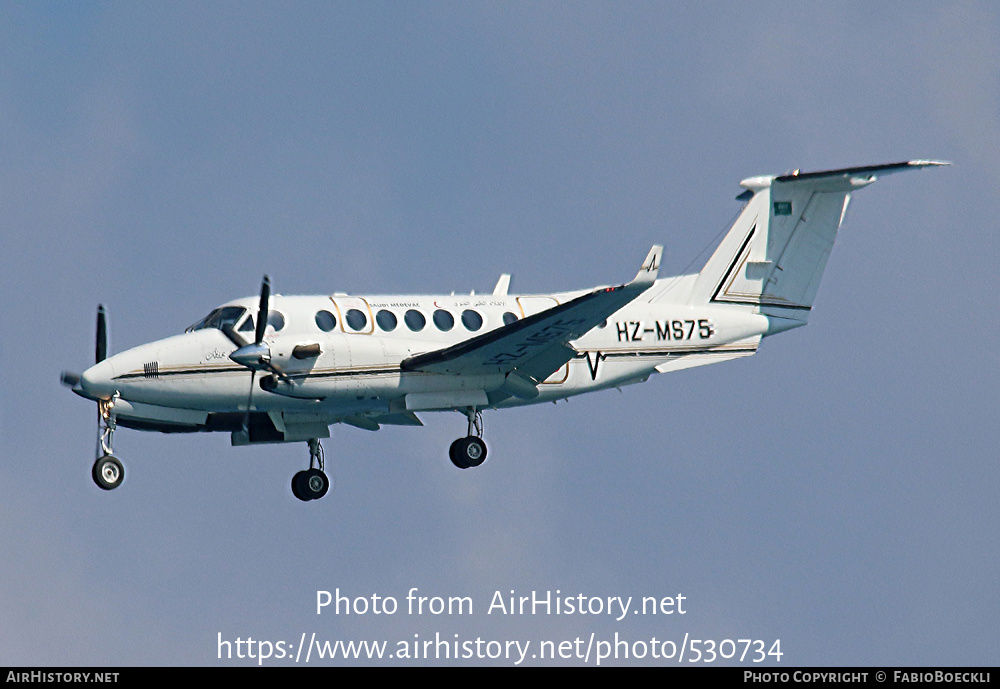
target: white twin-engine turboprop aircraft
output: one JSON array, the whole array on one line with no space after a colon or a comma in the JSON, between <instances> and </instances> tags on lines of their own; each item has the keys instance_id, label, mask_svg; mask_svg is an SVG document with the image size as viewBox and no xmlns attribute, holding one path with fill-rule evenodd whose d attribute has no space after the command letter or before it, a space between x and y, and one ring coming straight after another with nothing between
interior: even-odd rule
<instances>
[{"instance_id":1,"label":"white twin-engine turboprop aircraft","mask_svg":"<svg viewBox=\"0 0 1000 689\"><path fill-rule=\"evenodd\" d=\"M63 383L99 405L97 455L92 474L97 485L110 491L123 481L123 465L112 455L112 437L117 426L160 432L226 431L234 444L307 442L311 468L294 474L291 491L302 501L321 498L329 488L320 441L335 422L375 431L382 425L420 426L417 412L457 411L468 417L468 433L451 444L450 459L460 469L481 465L488 452L482 437L482 410L553 401L582 393L646 381L648 376L755 354L762 337L805 325L851 193L884 174L948 163L917 160L900 163L807 173L754 177L742 180L744 209L700 273L657 280L662 248L653 246L635 278L626 284L544 295L508 295L509 275L502 275L492 294L420 296L272 296L266 275L258 298L232 300L179 334L108 357L104 307L98 308L96 364L81 374L63 373Z\"/></svg>"}]
</instances>

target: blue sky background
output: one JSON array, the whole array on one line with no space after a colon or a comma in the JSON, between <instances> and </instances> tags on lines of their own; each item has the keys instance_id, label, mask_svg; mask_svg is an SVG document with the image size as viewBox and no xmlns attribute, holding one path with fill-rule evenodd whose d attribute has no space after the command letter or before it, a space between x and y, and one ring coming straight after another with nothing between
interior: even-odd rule
<instances>
[{"instance_id":1,"label":"blue sky background","mask_svg":"<svg viewBox=\"0 0 1000 689\"><path fill-rule=\"evenodd\" d=\"M1000 135L1000 10L992 3L168 3L5 3L0 10L0 269L3 284L0 382L0 665L214 664L217 636L294 641L304 633L331 640L447 638L498 640L631 639L781 639L782 665L972 665L996 663L998 554L998 207ZM172 436L121 430L114 440L128 472L122 488L106 495L91 482L96 411L57 383L61 369L81 370L92 361L96 304L109 309L112 352L177 333L222 301L255 293L265 271L279 293L425 293L491 289L500 272L512 272L514 292L550 292L628 279L654 241L666 244L663 275L682 271L734 217L739 180L748 176L912 159L951 159L953 168L894 175L855 195L807 328L766 340L754 358L652 378L647 384L549 405L485 414L490 460L477 471L458 471L447 461L447 447L466 427L460 415L424 415L424 429L334 429L325 454L337 488L321 501L301 504L290 493L289 478L309 461L305 444L230 448L228 434ZM685 617L486 616L494 590L596 596L686 596ZM473 616L316 616L315 591L338 588L352 596L471 596Z\"/></svg>"}]
</instances>

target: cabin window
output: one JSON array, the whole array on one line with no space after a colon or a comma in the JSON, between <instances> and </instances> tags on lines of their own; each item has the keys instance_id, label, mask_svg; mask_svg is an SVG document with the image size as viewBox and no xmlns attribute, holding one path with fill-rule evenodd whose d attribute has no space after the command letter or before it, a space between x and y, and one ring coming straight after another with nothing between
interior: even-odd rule
<instances>
[{"instance_id":1,"label":"cabin window","mask_svg":"<svg viewBox=\"0 0 1000 689\"><path fill-rule=\"evenodd\" d=\"M471 331L477 331L483 326L483 318L479 313L473 310L465 310L462 314L461 319L464 326Z\"/></svg>"},{"instance_id":2,"label":"cabin window","mask_svg":"<svg viewBox=\"0 0 1000 689\"><path fill-rule=\"evenodd\" d=\"M346 320L351 329L357 331L361 331L367 326L367 317L363 312L357 309L351 309L347 311Z\"/></svg>"},{"instance_id":3,"label":"cabin window","mask_svg":"<svg viewBox=\"0 0 1000 689\"><path fill-rule=\"evenodd\" d=\"M316 324L323 332L331 332L336 326L336 317L331 312L324 310L316 312L315 319Z\"/></svg>"},{"instance_id":4,"label":"cabin window","mask_svg":"<svg viewBox=\"0 0 1000 689\"><path fill-rule=\"evenodd\" d=\"M422 313L413 309L409 309L404 316L404 321L410 330L416 332L420 331L426 326L426 319Z\"/></svg>"},{"instance_id":5,"label":"cabin window","mask_svg":"<svg viewBox=\"0 0 1000 689\"><path fill-rule=\"evenodd\" d=\"M509 325L517 321L518 317L513 313L508 311L503 314L502 318L505 325Z\"/></svg>"},{"instance_id":6,"label":"cabin window","mask_svg":"<svg viewBox=\"0 0 1000 689\"><path fill-rule=\"evenodd\" d=\"M254 332L255 329L254 324L254 320L253 316L248 316L241 326L238 328L239 332Z\"/></svg>"},{"instance_id":7,"label":"cabin window","mask_svg":"<svg viewBox=\"0 0 1000 689\"><path fill-rule=\"evenodd\" d=\"M437 309L433 315L433 321L437 328L442 331L448 331L452 329L455 321L453 315L449 312L442 309Z\"/></svg>"},{"instance_id":8,"label":"cabin window","mask_svg":"<svg viewBox=\"0 0 1000 689\"><path fill-rule=\"evenodd\" d=\"M269 311L267 320L267 324L273 328L275 332L282 330L285 325L285 320L282 314L277 311Z\"/></svg>"},{"instance_id":9,"label":"cabin window","mask_svg":"<svg viewBox=\"0 0 1000 689\"><path fill-rule=\"evenodd\" d=\"M397 324L397 318L392 312L382 309L376 315L376 322L383 331L390 332L396 328Z\"/></svg>"}]
</instances>

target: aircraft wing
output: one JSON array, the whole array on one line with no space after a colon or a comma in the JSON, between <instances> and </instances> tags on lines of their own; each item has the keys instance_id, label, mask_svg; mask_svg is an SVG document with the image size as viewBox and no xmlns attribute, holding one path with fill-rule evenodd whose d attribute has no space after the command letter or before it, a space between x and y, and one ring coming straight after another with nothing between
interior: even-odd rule
<instances>
[{"instance_id":1,"label":"aircraft wing","mask_svg":"<svg viewBox=\"0 0 1000 689\"><path fill-rule=\"evenodd\" d=\"M662 254L662 247L657 245L652 247L635 279L624 285L599 288L541 312L446 348L410 357L401 362L401 370L459 374L515 373L514 386L520 385L518 396L530 396L534 385L548 376L572 358L576 352L567 343L579 338L647 290L655 282Z\"/></svg>"}]
</instances>

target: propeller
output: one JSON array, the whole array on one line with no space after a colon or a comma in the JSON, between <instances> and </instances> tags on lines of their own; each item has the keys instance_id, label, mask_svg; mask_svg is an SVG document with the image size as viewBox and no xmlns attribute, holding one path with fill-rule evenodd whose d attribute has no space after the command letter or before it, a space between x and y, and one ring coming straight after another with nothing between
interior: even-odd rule
<instances>
[{"instance_id":1,"label":"propeller","mask_svg":"<svg viewBox=\"0 0 1000 689\"><path fill-rule=\"evenodd\" d=\"M266 369L271 370L270 360L271 356L270 349L263 341L267 323L270 288L269 278L265 275L262 282L259 306L256 323L254 342L249 343L229 325L225 327L223 331L232 342L237 345L237 349L230 354L230 359L254 371Z\"/></svg>"},{"instance_id":2,"label":"propeller","mask_svg":"<svg viewBox=\"0 0 1000 689\"><path fill-rule=\"evenodd\" d=\"M224 334L237 346L236 350L230 354L230 359L250 369L251 377L244 428L248 433L256 371L267 370L284 380L288 380L287 375L271 362L271 354L269 346L263 342L269 313L268 306L270 294L270 278L265 274L262 283L255 332L255 341L249 344L230 324L223 329Z\"/></svg>"},{"instance_id":3,"label":"propeller","mask_svg":"<svg viewBox=\"0 0 1000 689\"><path fill-rule=\"evenodd\" d=\"M95 351L95 364L104 361L107 357L107 325L106 312L103 305L99 305L97 313ZM63 371L60 377L61 384L74 389L79 384L82 376L78 373L69 371Z\"/></svg>"}]
</instances>

